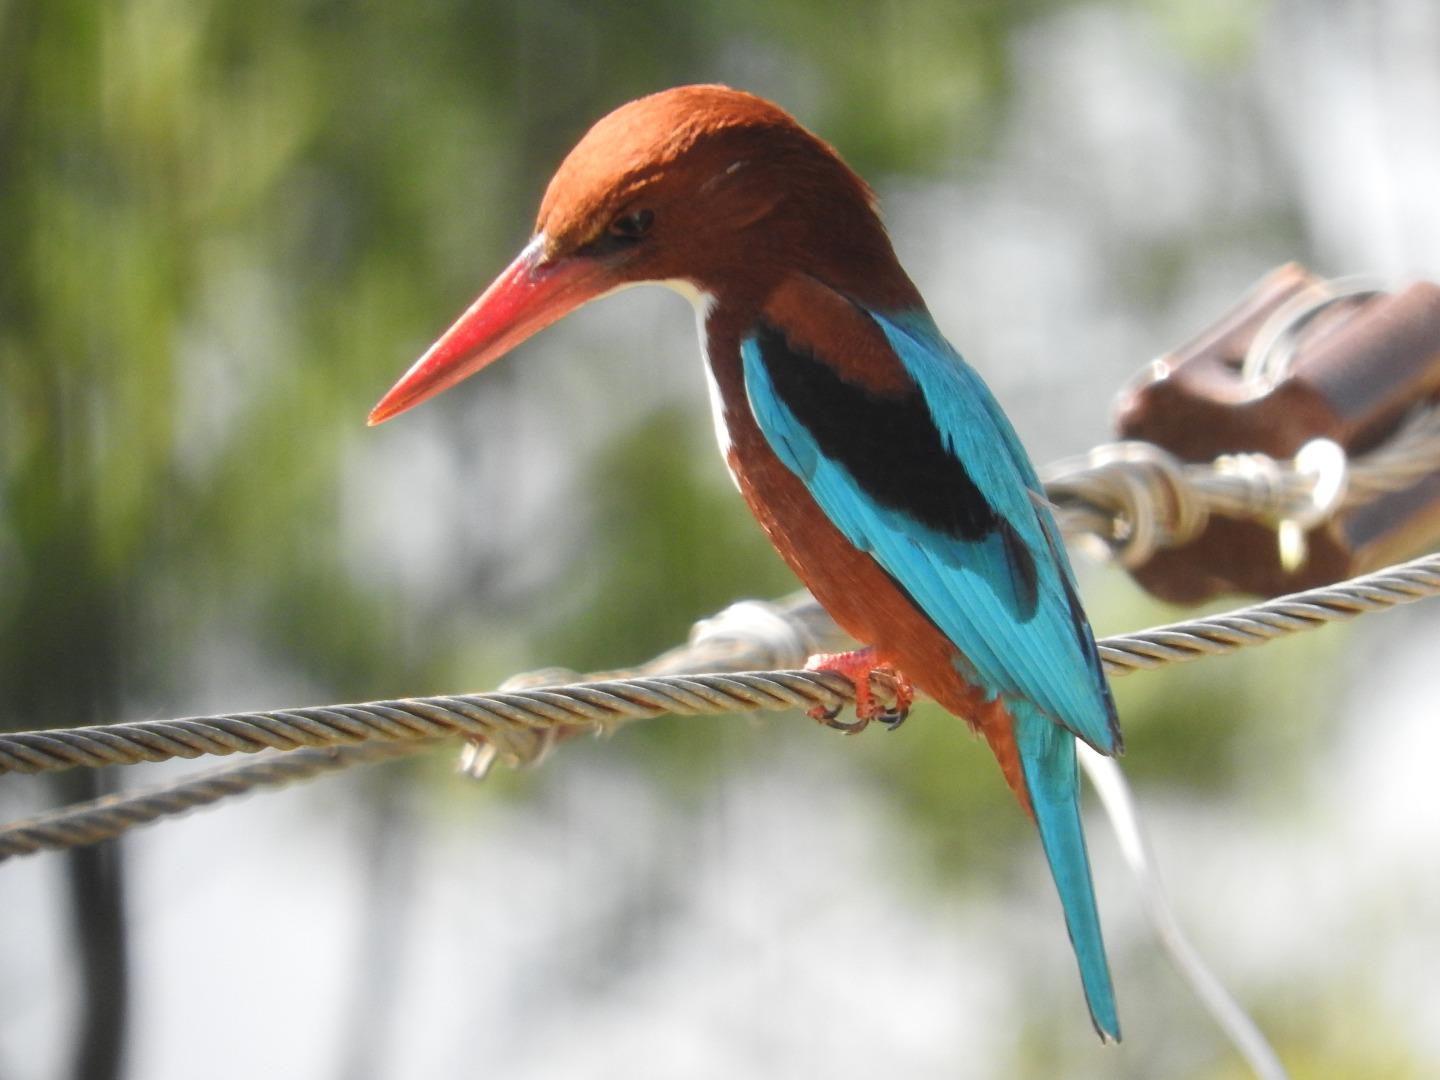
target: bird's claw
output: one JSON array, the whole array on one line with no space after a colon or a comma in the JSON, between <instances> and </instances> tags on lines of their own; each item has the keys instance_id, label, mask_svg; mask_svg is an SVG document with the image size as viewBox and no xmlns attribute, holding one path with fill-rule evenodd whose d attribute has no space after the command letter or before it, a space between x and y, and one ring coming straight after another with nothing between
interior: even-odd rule
<instances>
[{"instance_id":1,"label":"bird's claw","mask_svg":"<svg viewBox=\"0 0 1440 1080\"><path fill-rule=\"evenodd\" d=\"M808 711L808 715L827 726L848 734L857 734L865 729L871 721L878 721L892 731L899 727L907 717L913 698L913 689L907 678L888 663L878 660L873 648L834 654L818 654L810 658L805 665L806 670L833 672L843 675L853 684L855 691L855 721L844 722L837 719L841 706L830 707L818 706ZM872 675L878 672L887 677L893 687L895 703L886 707L877 701L870 684Z\"/></svg>"},{"instance_id":2,"label":"bird's claw","mask_svg":"<svg viewBox=\"0 0 1440 1080\"><path fill-rule=\"evenodd\" d=\"M807 711L807 715L813 719L828 727L848 735L858 734L868 726L870 719L857 717L856 721L850 722L837 719L844 706L838 705L833 707L817 706Z\"/></svg>"},{"instance_id":3,"label":"bird's claw","mask_svg":"<svg viewBox=\"0 0 1440 1080\"><path fill-rule=\"evenodd\" d=\"M888 731L893 731L899 728L907 719L909 711L908 705L902 706L898 703L894 706L885 709L873 718L885 726Z\"/></svg>"}]
</instances>

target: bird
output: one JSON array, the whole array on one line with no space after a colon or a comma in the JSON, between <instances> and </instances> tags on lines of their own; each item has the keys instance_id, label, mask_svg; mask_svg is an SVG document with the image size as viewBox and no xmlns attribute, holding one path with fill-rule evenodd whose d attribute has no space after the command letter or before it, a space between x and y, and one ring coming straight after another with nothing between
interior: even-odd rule
<instances>
[{"instance_id":1,"label":"bird","mask_svg":"<svg viewBox=\"0 0 1440 1080\"><path fill-rule=\"evenodd\" d=\"M368 423L379 424L465 379L576 308L632 284L655 283L673 288L694 304L717 439L730 476L775 548L841 628L863 646L851 652L813 657L807 667L844 673L856 687L856 722L899 723L916 687L985 738L1010 788L1036 825L1063 909L1093 1025L1103 1042L1120 1041L1120 1030L1079 809L1077 740L1108 756L1123 751L1116 710L1052 509L1016 432L980 376L945 339L895 254L872 190L831 147L775 103L723 85L691 85L664 90L626 103L595 122L563 160L543 195L532 236L514 260L373 408ZM897 701L886 707L869 691L869 676L889 673Z\"/></svg>"}]
</instances>

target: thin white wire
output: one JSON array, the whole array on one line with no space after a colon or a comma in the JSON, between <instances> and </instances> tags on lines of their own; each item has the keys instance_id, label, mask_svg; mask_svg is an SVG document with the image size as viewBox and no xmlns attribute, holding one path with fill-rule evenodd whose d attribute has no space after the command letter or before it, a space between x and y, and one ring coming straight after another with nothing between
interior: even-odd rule
<instances>
[{"instance_id":1,"label":"thin white wire","mask_svg":"<svg viewBox=\"0 0 1440 1080\"><path fill-rule=\"evenodd\" d=\"M1177 970L1259 1080L1290 1080L1287 1071L1261 1030L1205 962L1185 934L1173 910L1155 864L1154 855L1140 820L1130 787L1118 763L1077 741L1082 768L1099 796L1118 843L1123 858L1136 880L1150 921L1160 943Z\"/></svg>"}]
</instances>

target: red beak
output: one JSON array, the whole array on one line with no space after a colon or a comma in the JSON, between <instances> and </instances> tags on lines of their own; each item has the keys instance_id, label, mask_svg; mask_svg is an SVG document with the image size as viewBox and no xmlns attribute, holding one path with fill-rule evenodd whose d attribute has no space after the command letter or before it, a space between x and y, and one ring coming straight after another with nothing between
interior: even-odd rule
<instances>
[{"instance_id":1,"label":"red beak","mask_svg":"<svg viewBox=\"0 0 1440 1080\"><path fill-rule=\"evenodd\" d=\"M369 414L368 425L377 425L458 383L504 355L527 338L606 290L602 265L584 258L564 258L546 263L540 237L535 238L433 346L396 383Z\"/></svg>"}]
</instances>

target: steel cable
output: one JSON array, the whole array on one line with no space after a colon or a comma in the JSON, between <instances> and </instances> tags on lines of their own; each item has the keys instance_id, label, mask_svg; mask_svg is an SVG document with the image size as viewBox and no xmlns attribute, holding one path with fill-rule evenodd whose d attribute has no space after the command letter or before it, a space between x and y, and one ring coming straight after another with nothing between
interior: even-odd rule
<instances>
[{"instance_id":1,"label":"steel cable","mask_svg":"<svg viewBox=\"0 0 1440 1080\"><path fill-rule=\"evenodd\" d=\"M494 692L40 731L0 736L0 772L30 772L276 750L290 752L258 763L214 771L164 787L112 796L0 827L0 858L108 839L132 827L263 786L274 786L359 763L401 756L457 735L480 741L514 765L536 757L536 734L545 736L544 745L581 734L610 731L627 722L668 714L703 715L835 706L853 700L853 687L840 675L793 670L763 672L639 675ZM1100 653L1108 675L1115 676L1224 654L1440 593L1440 555L1430 555L1339 584L1286 596L1227 613L1100 640ZM651 663L672 673L692 662L742 664L760 657L792 663L831 640L810 599L793 599L780 606L746 602L700 625L689 650L674 650Z\"/></svg>"}]
</instances>

